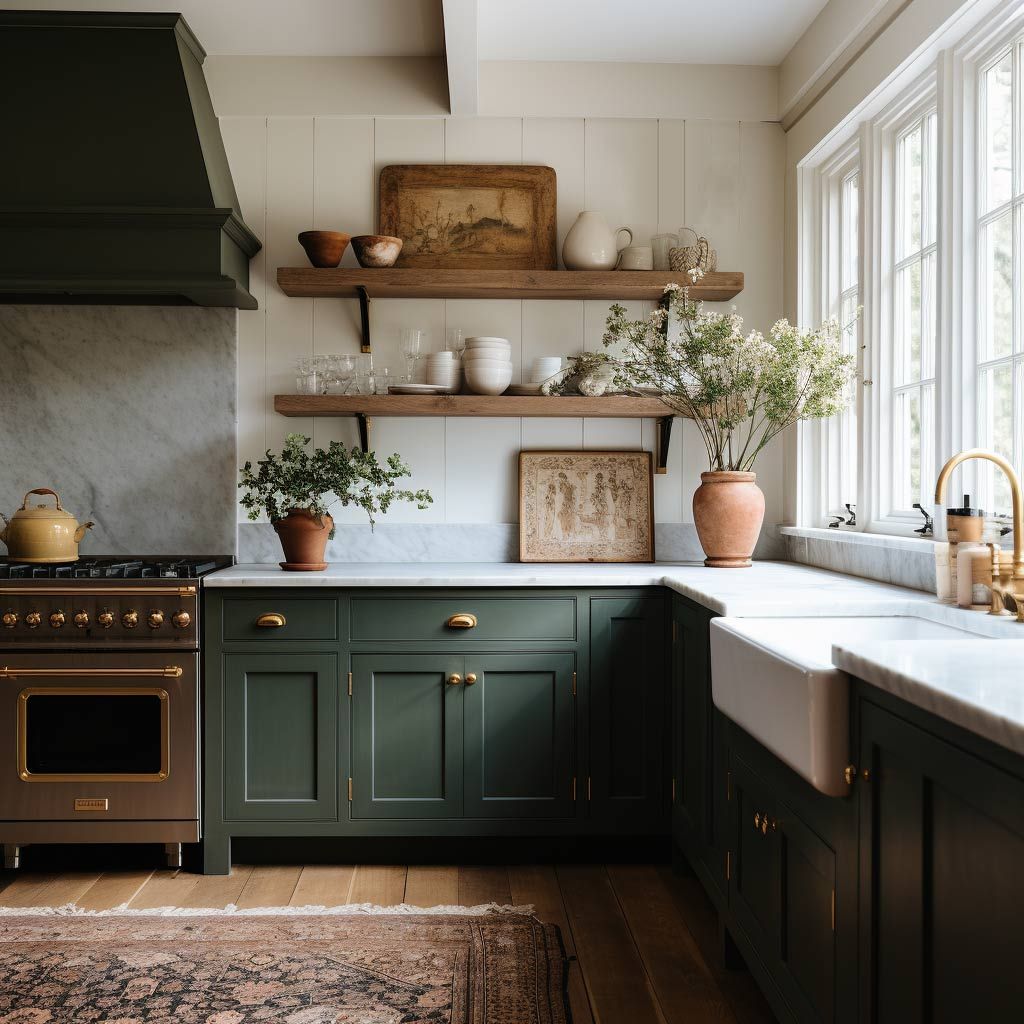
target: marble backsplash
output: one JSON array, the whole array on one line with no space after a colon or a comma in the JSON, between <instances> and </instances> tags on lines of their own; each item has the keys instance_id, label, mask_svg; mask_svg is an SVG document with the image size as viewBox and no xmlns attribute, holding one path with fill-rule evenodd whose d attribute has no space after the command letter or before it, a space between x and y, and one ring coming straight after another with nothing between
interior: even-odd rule
<instances>
[{"instance_id":1,"label":"marble backsplash","mask_svg":"<svg viewBox=\"0 0 1024 1024\"><path fill-rule=\"evenodd\" d=\"M372 531L368 525L339 525L327 549L327 561L355 563L379 562L518 562L518 524L378 524ZM655 548L657 560L667 562L703 561L703 553L692 524L655 524ZM238 527L238 561L246 563L277 563L283 558L273 527L266 523L240 523ZM785 546L775 527L764 527L755 555L760 559L780 559L785 557Z\"/></svg>"},{"instance_id":2,"label":"marble backsplash","mask_svg":"<svg viewBox=\"0 0 1024 1024\"><path fill-rule=\"evenodd\" d=\"M96 521L81 547L82 554L232 554L236 543L236 423L237 315L235 310L168 306L0 305L0 510L10 516L28 489L45 485L59 492L63 505L81 521Z\"/></svg>"}]
</instances>

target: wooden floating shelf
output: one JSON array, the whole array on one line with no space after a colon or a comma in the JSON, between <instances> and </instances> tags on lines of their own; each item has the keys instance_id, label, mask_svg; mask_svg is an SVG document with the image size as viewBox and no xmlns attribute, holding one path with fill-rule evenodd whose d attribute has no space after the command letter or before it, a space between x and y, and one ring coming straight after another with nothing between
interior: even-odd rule
<instances>
[{"instance_id":1,"label":"wooden floating shelf","mask_svg":"<svg viewBox=\"0 0 1024 1024\"><path fill-rule=\"evenodd\" d=\"M369 449L370 417L524 417L587 418L591 417L648 418L657 420L655 462L656 472L665 473L674 413L656 397L619 395L596 397L569 396L389 395L354 396L277 394L274 398L275 412L287 417L357 417L361 446L365 452Z\"/></svg>"},{"instance_id":2,"label":"wooden floating shelf","mask_svg":"<svg viewBox=\"0 0 1024 1024\"><path fill-rule=\"evenodd\" d=\"M663 271L472 270L370 269L348 268L329 269L281 267L277 271L278 284L286 295L297 297L325 297L358 298L364 289L366 298L454 298L659 300L666 284L674 283L687 288L693 300L727 301L743 290L744 273L720 271L708 274L694 286L686 274Z\"/></svg>"},{"instance_id":3,"label":"wooden floating shelf","mask_svg":"<svg viewBox=\"0 0 1024 1024\"><path fill-rule=\"evenodd\" d=\"M467 417L473 416L582 418L591 417L640 418L661 418L674 415L659 398L621 395L596 397L565 396L399 395L372 395L366 396L277 394L274 398L275 412L288 417L312 416Z\"/></svg>"}]
</instances>

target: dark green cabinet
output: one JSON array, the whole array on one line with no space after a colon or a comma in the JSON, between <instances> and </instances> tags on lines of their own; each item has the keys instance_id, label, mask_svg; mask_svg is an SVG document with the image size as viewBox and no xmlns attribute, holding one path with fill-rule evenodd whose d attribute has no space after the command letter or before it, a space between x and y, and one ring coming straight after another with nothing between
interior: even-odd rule
<instances>
[{"instance_id":1,"label":"dark green cabinet","mask_svg":"<svg viewBox=\"0 0 1024 1024\"><path fill-rule=\"evenodd\" d=\"M610 824L630 823L649 826L652 831L664 830L668 804L669 760L667 756L668 731L667 642L665 603L661 597L594 597L590 603L590 816Z\"/></svg>"},{"instance_id":2,"label":"dark green cabinet","mask_svg":"<svg viewBox=\"0 0 1024 1024\"><path fill-rule=\"evenodd\" d=\"M1024 783L1018 759L1015 771L1007 770L1005 751L985 750L983 742L962 734L946 740L863 695L859 705L860 839L861 1020L875 1024L951 1024L955 1022L1020 1020L1024 1003L1024 973L1020 970L1024 944Z\"/></svg>"},{"instance_id":3,"label":"dark green cabinet","mask_svg":"<svg viewBox=\"0 0 1024 1024\"><path fill-rule=\"evenodd\" d=\"M352 656L352 818L456 818L463 814L462 773L463 691L464 659L459 655L431 654L357 654Z\"/></svg>"},{"instance_id":4,"label":"dark green cabinet","mask_svg":"<svg viewBox=\"0 0 1024 1024\"><path fill-rule=\"evenodd\" d=\"M574 813L574 656L568 653L467 655L465 659L464 708L464 815L471 817L570 818Z\"/></svg>"},{"instance_id":5,"label":"dark green cabinet","mask_svg":"<svg viewBox=\"0 0 1024 1024\"><path fill-rule=\"evenodd\" d=\"M261 653L237 653L224 656L223 671L225 730L224 763L224 815L227 819L326 820L338 818L338 708L339 666L336 654Z\"/></svg>"}]
</instances>

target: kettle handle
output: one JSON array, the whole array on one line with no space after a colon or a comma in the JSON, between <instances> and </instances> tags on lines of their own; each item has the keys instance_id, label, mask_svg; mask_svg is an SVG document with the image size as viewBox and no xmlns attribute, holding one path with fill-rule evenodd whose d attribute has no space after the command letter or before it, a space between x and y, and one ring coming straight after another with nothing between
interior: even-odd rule
<instances>
[{"instance_id":1,"label":"kettle handle","mask_svg":"<svg viewBox=\"0 0 1024 1024\"><path fill-rule=\"evenodd\" d=\"M53 489L42 487L44 488L35 488L27 492L24 498L21 510L26 510L28 506L28 502L29 496L33 494L42 495L52 495L56 501L56 509L63 512L63 509L58 494Z\"/></svg>"}]
</instances>

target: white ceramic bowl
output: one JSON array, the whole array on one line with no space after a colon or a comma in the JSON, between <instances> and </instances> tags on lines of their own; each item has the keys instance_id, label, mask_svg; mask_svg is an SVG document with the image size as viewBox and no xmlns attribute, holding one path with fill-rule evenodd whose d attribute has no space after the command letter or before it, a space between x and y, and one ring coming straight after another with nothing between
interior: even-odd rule
<instances>
[{"instance_id":1,"label":"white ceramic bowl","mask_svg":"<svg viewBox=\"0 0 1024 1024\"><path fill-rule=\"evenodd\" d=\"M499 347L487 347L468 350L464 353L463 360L471 360L481 358L499 358L505 360L511 360L511 349L506 347Z\"/></svg>"},{"instance_id":2,"label":"white ceramic bowl","mask_svg":"<svg viewBox=\"0 0 1024 1024\"><path fill-rule=\"evenodd\" d=\"M512 368L510 364L507 368L466 368L466 384L473 393L484 395L500 395L509 387L512 377Z\"/></svg>"},{"instance_id":3,"label":"white ceramic bowl","mask_svg":"<svg viewBox=\"0 0 1024 1024\"><path fill-rule=\"evenodd\" d=\"M474 348L480 345L495 344L502 344L510 347L510 343L509 339L493 336L473 336L466 339L466 348Z\"/></svg>"},{"instance_id":4,"label":"white ceramic bowl","mask_svg":"<svg viewBox=\"0 0 1024 1024\"><path fill-rule=\"evenodd\" d=\"M435 353L429 353L427 357L428 362L453 361L455 353L450 350L442 350Z\"/></svg>"},{"instance_id":5,"label":"white ceramic bowl","mask_svg":"<svg viewBox=\"0 0 1024 1024\"><path fill-rule=\"evenodd\" d=\"M471 370L490 370L507 369L511 370L512 366L511 362L507 360L497 359L479 359L465 363L463 368L467 373Z\"/></svg>"}]
</instances>

